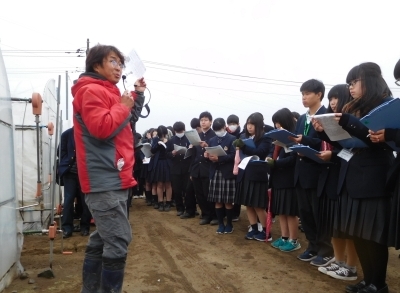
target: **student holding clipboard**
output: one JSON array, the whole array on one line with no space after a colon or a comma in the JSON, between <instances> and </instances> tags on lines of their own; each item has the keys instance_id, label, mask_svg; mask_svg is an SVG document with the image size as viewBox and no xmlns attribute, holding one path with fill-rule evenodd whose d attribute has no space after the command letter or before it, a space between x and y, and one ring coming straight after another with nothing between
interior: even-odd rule
<instances>
[{"instance_id":1,"label":"student holding clipboard","mask_svg":"<svg viewBox=\"0 0 400 293\"><path fill-rule=\"evenodd\" d=\"M215 210L218 221L218 228L216 232L218 234L229 234L233 232L232 217L233 219L233 206L235 194L235 183L236 185L235 175L233 175L233 170L235 154L235 149L232 143L236 138L228 133L227 134L225 120L222 118L218 118L214 120L212 127L216 135L216 136L210 139L208 147L221 146L227 155L220 156L212 155L206 151L204 155L211 161L209 177L210 181L207 201L215 203ZM225 227L224 220L225 213L226 213L227 223Z\"/></svg>"},{"instance_id":2,"label":"student holding clipboard","mask_svg":"<svg viewBox=\"0 0 400 293\"><path fill-rule=\"evenodd\" d=\"M396 158L394 162L389 170L387 180L387 190L392 192L393 196L391 204L390 220L389 225L388 246L391 247L395 247L396 249L400 249L400 155L398 151ZM377 143L388 141L392 141L396 143L396 147L400 147L400 126L396 129L384 129L374 132L370 130L370 138L372 142ZM396 80L396 85L400 87L400 59L396 64L394 70L394 77Z\"/></svg>"},{"instance_id":3,"label":"student holding clipboard","mask_svg":"<svg viewBox=\"0 0 400 293\"><path fill-rule=\"evenodd\" d=\"M329 238L325 237L319 237L317 232L318 216L318 207L317 186L322 164L293 152L296 159L294 178L301 222L308 242L306 250L301 254L296 257L303 262L310 262L311 265L318 266L327 266L334 260L333 255L333 250ZM292 141L309 147L315 150L321 150L321 140L312 125L311 118L313 115L324 114L327 109L321 104L325 91L325 85L320 81L312 79L303 83L300 90L304 107L308 108L307 112L299 117L296 127L295 134L299 137L289 137Z\"/></svg>"},{"instance_id":4,"label":"student holding clipboard","mask_svg":"<svg viewBox=\"0 0 400 293\"><path fill-rule=\"evenodd\" d=\"M250 240L252 239L260 241L272 240L271 236L266 234L266 210L268 203L268 174L269 168L266 162L254 161L250 161L244 170L240 169L237 178L237 185L236 189L235 204L246 205L246 212L252 229L246 234L245 238ZM250 115L246 121L245 134L245 138L253 139L256 148L249 147L245 144L242 139L237 139L232 143L235 147L240 148L244 155L249 156L257 155L263 161L264 161L268 154L271 146L271 139L264 136L264 129L263 116L257 112ZM257 217L262 225L262 231L258 231Z\"/></svg>"},{"instance_id":5,"label":"student holding clipboard","mask_svg":"<svg viewBox=\"0 0 400 293\"><path fill-rule=\"evenodd\" d=\"M391 99L391 92L382 76L380 68L377 64L369 62L353 67L348 74L346 80L353 100L344 106L343 113L336 114L339 125L351 135L363 141L369 147L353 149L341 157L349 163L340 169L338 190L341 198L340 224L334 228L352 238L363 270L364 278L361 282L346 287L346 292L372 293L376 292L383 293L389 292L386 282L386 274L388 258L388 249L387 244L391 194L385 190L386 173L393 159L392 150L388 148L387 144L377 140L377 136L369 134L369 130L359 119L381 104Z\"/></svg>"},{"instance_id":6,"label":"student holding clipboard","mask_svg":"<svg viewBox=\"0 0 400 293\"><path fill-rule=\"evenodd\" d=\"M333 229L335 221L337 226L341 219L340 213L342 201L338 194L337 189L340 171L342 164L348 163L337 155L343 149L339 143L335 142L331 142L324 131L318 134L323 140L319 157L324 160L332 164L323 166L318 180L317 195L319 199L318 225L318 234L323 235L331 239L335 257L335 261L326 267L319 267L318 271L337 279L350 281L357 279L357 273L356 266L358 259L353 240L348 237L336 229ZM334 86L328 93L329 104L327 113L341 113L344 105L351 101L349 90L346 84L340 84ZM313 126L318 130L319 121L313 118Z\"/></svg>"},{"instance_id":7,"label":"student holding clipboard","mask_svg":"<svg viewBox=\"0 0 400 293\"><path fill-rule=\"evenodd\" d=\"M298 206L295 186L293 180L294 176L295 162L294 156L292 156L290 152L286 152L283 147L276 145L272 158L267 157L267 161L271 168L270 184L272 188L272 205L271 210L274 215L279 215L279 220L281 236L271 243L272 247L276 248L284 252L289 252L297 250L301 248L298 238ZM284 108L277 111L272 117L272 121L277 129L285 129L291 132L295 132L296 123L290 109Z\"/></svg>"}]
</instances>

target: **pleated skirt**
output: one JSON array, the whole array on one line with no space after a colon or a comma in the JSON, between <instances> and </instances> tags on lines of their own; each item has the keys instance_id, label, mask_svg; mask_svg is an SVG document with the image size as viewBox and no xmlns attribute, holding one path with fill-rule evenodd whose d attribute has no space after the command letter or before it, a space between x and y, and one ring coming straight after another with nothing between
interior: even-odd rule
<instances>
[{"instance_id":1,"label":"pleated skirt","mask_svg":"<svg viewBox=\"0 0 400 293\"><path fill-rule=\"evenodd\" d=\"M390 210L391 198L389 197L365 198L357 199L349 197L349 195L345 187L341 194L338 207L338 218L335 218L334 223L334 230L345 235L346 236L341 238L348 238L348 236L356 237L386 245L388 241L388 231L390 215Z\"/></svg>"},{"instance_id":2,"label":"pleated skirt","mask_svg":"<svg viewBox=\"0 0 400 293\"><path fill-rule=\"evenodd\" d=\"M389 227L388 246L391 247L395 247L396 249L400 249L400 173L399 173L394 191L394 192L391 203L390 220Z\"/></svg>"},{"instance_id":3,"label":"pleated skirt","mask_svg":"<svg viewBox=\"0 0 400 293\"><path fill-rule=\"evenodd\" d=\"M161 182L169 182L171 181L170 176L170 167L167 160L165 159L160 159L157 161L157 165L152 167L150 178L152 183Z\"/></svg>"},{"instance_id":4,"label":"pleated skirt","mask_svg":"<svg viewBox=\"0 0 400 293\"><path fill-rule=\"evenodd\" d=\"M318 234L327 236L325 237L329 239L333 236L335 216L337 212L337 200L333 200L327 197L325 193L319 197L318 204L318 220L317 224Z\"/></svg>"},{"instance_id":5,"label":"pleated skirt","mask_svg":"<svg viewBox=\"0 0 400 293\"><path fill-rule=\"evenodd\" d=\"M217 170L216 171L212 180L210 180L209 191L207 200L211 202L234 203L235 198L236 184L236 179L227 179L223 178L221 171Z\"/></svg>"},{"instance_id":6,"label":"pleated skirt","mask_svg":"<svg viewBox=\"0 0 400 293\"><path fill-rule=\"evenodd\" d=\"M272 197L271 212L276 215L298 216L299 212L298 213L298 208L297 197L295 188L283 188L279 189L272 189Z\"/></svg>"},{"instance_id":7,"label":"pleated skirt","mask_svg":"<svg viewBox=\"0 0 400 293\"><path fill-rule=\"evenodd\" d=\"M151 173L152 172L148 171L148 166L150 165L146 164L143 164L141 169L140 172L140 178L141 178L146 182L151 182Z\"/></svg>"},{"instance_id":8,"label":"pleated skirt","mask_svg":"<svg viewBox=\"0 0 400 293\"><path fill-rule=\"evenodd\" d=\"M268 206L268 182L256 181L251 181L246 178L244 178L237 184L236 188L235 203L246 206L258 208L262 208L266 209Z\"/></svg>"}]
</instances>

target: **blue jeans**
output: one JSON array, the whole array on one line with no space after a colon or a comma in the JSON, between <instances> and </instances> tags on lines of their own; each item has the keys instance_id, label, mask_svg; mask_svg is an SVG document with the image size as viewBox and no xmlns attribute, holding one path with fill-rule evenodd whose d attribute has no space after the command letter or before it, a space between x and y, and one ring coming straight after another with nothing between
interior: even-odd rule
<instances>
[{"instance_id":1,"label":"blue jeans","mask_svg":"<svg viewBox=\"0 0 400 293\"><path fill-rule=\"evenodd\" d=\"M90 235L85 254L85 257L93 259L103 258L110 259L122 259L126 258L128 246L132 240L132 233L130 224L127 217L127 209L128 189L114 191L100 192L85 194L85 200L91 212L95 222L96 230Z\"/></svg>"}]
</instances>

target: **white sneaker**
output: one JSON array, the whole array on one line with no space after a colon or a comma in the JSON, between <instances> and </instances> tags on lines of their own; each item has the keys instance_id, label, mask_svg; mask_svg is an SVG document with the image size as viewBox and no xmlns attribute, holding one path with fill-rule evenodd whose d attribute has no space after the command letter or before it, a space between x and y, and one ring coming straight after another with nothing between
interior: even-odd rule
<instances>
[{"instance_id":1,"label":"white sneaker","mask_svg":"<svg viewBox=\"0 0 400 293\"><path fill-rule=\"evenodd\" d=\"M324 267L318 267L318 271L327 275L328 275L329 272L333 272L339 270L341 267L335 262L334 262L329 265L330 266Z\"/></svg>"},{"instance_id":2,"label":"white sneaker","mask_svg":"<svg viewBox=\"0 0 400 293\"><path fill-rule=\"evenodd\" d=\"M328 275L336 279L338 279L348 281L352 281L357 279L357 272L353 272L349 269L345 267L342 267L338 269L339 270L329 272Z\"/></svg>"}]
</instances>

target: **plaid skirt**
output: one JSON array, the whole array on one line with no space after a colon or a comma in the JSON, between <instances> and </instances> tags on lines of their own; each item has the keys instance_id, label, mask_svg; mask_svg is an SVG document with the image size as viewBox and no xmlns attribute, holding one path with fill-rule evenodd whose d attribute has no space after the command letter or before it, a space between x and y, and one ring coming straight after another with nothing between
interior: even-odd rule
<instances>
[{"instance_id":1,"label":"plaid skirt","mask_svg":"<svg viewBox=\"0 0 400 293\"><path fill-rule=\"evenodd\" d=\"M233 203L234 203L236 188L235 189L236 179L227 179L223 178L221 171L216 170L213 179L210 180L208 198L206 199L210 202Z\"/></svg>"}]
</instances>

